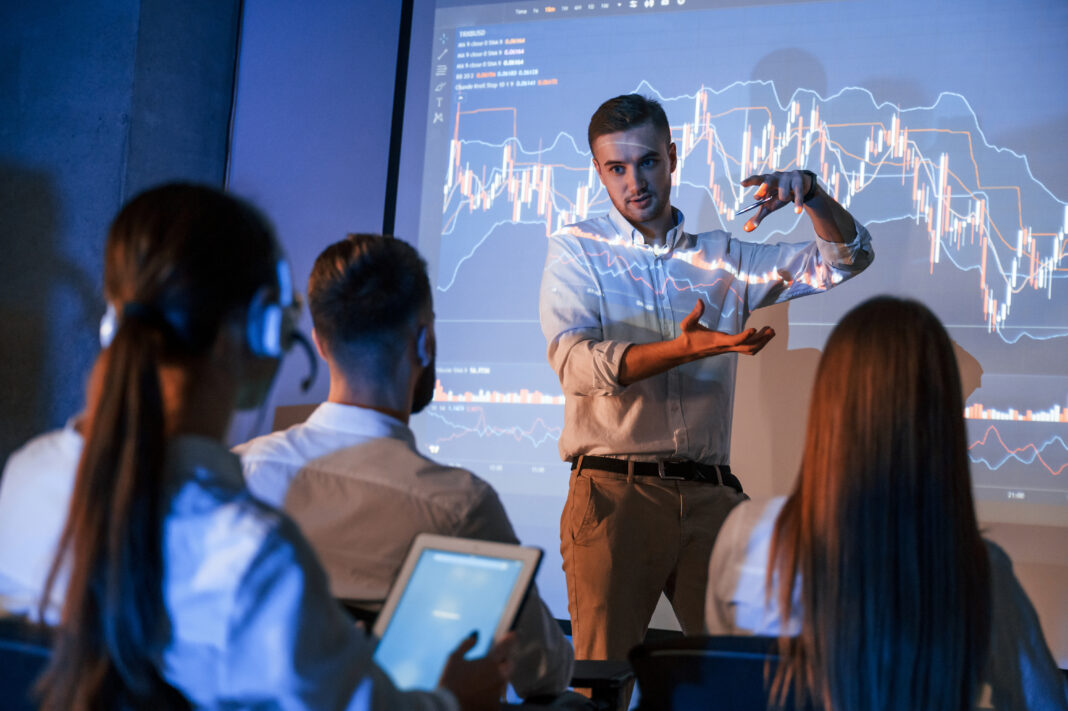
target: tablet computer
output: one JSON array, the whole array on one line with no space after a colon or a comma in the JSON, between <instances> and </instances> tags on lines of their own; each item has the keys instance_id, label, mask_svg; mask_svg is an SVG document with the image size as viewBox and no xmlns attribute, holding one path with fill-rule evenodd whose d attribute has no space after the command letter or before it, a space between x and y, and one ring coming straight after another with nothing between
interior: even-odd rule
<instances>
[{"instance_id":1,"label":"tablet computer","mask_svg":"<svg viewBox=\"0 0 1068 711\"><path fill-rule=\"evenodd\" d=\"M424 534L419 534L415 540L389 593L373 630L379 640L374 655L375 662L385 670L398 688L431 690L436 687L449 654L473 631L478 630L478 643L467 655L468 659L484 656L495 640L510 630L532 583L542 555L541 549L517 545Z\"/></svg>"}]
</instances>

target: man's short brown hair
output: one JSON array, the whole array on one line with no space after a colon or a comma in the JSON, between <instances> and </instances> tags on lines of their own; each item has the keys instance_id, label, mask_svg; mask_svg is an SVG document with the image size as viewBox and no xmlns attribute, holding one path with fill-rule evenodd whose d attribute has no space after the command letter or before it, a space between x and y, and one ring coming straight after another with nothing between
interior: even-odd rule
<instances>
[{"instance_id":1,"label":"man's short brown hair","mask_svg":"<svg viewBox=\"0 0 1068 711\"><path fill-rule=\"evenodd\" d=\"M413 246L398 238L369 234L349 234L347 238L329 246L317 257L308 281L308 303L318 339L332 357L346 364L369 366L394 364L404 346L400 336L421 310L431 308L432 298L426 263Z\"/></svg>"},{"instance_id":2,"label":"man's short brown hair","mask_svg":"<svg viewBox=\"0 0 1068 711\"><path fill-rule=\"evenodd\" d=\"M650 122L664 138L666 144L671 142L670 124L659 101L637 94L629 94L615 97L604 102L595 112L591 118L588 129L588 142L592 151L594 141L601 136L626 130Z\"/></svg>"}]
</instances>

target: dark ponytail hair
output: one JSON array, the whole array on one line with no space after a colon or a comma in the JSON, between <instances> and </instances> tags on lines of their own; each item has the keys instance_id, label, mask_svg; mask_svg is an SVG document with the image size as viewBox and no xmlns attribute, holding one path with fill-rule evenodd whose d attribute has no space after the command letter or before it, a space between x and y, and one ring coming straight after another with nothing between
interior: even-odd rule
<instances>
[{"instance_id":1,"label":"dark ponytail hair","mask_svg":"<svg viewBox=\"0 0 1068 711\"><path fill-rule=\"evenodd\" d=\"M42 600L47 600L60 571L70 571L54 653L39 686L45 711L127 708L188 709L186 700L162 679L158 666L170 635L163 595L162 525L170 490L164 476L164 459L168 438L167 405L160 385L159 366L190 368L210 350L225 320L244 310L260 288L276 283L277 246L267 221L249 205L211 188L176 183L144 192L124 206L110 228L105 253L105 293L120 315L113 340L94 366L85 442L66 523Z\"/></svg>"}]
</instances>

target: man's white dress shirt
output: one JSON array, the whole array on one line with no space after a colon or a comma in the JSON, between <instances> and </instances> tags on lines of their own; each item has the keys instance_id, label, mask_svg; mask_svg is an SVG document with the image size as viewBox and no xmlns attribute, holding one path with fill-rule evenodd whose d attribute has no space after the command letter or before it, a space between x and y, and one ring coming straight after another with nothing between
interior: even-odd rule
<instances>
[{"instance_id":1,"label":"man's white dress shirt","mask_svg":"<svg viewBox=\"0 0 1068 711\"><path fill-rule=\"evenodd\" d=\"M329 576L333 595L372 608L383 601L415 536L422 532L518 544L516 535L494 489L467 470L440 465L417 451L412 430L402 421L371 409L328 402L320 405L304 423L258 438L237 447L249 489L262 500L285 509L315 549ZM563 692L570 682L574 652L534 588L516 623L517 651L511 684L522 698Z\"/></svg>"},{"instance_id":2,"label":"man's white dress shirt","mask_svg":"<svg viewBox=\"0 0 1068 711\"><path fill-rule=\"evenodd\" d=\"M665 246L648 246L643 237L613 206L607 214L566 227L551 236L540 294L540 322L548 344L548 361L560 378L565 396L565 425L558 445L564 461L584 454L647 461L672 457L712 464L728 464L736 364L736 353L701 359L624 387L617 380L623 355L628 346L672 339L680 335L679 325L701 298L706 303L701 325L732 334L740 333L753 309L827 290L862 271L874 259L869 232L857 222L855 240L842 245L816 237L810 242L791 244L761 244L737 240L721 230L696 234L685 232L683 214L676 209L676 226L667 233Z\"/></svg>"}]
</instances>

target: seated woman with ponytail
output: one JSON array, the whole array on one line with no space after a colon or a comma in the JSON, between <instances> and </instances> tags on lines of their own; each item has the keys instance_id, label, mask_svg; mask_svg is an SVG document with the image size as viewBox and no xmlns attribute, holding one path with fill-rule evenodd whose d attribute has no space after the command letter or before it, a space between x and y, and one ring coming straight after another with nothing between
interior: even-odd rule
<instances>
[{"instance_id":1,"label":"seated woman with ponytail","mask_svg":"<svg viewBox=\"0 0 1068 711\"><path fill-rule=\"evenodd\" d=\"M470 639L452 655L437 692L398 692L371 660L372 645L331 598L324 573L294 524L279 512L256 502L244 488L239 460L222 445L234 409L255 407L264 401L284 349L293 315L288 272L267 222L251 207L214 189L171 184L142 194L126 205L112 224L105 251L105 293L113 314L101 330L113 332L92 373L85 441L68 517L48 585L61 576L68 580L53 659L39 685L45 710L57 711L123 708L441 709L493 707L507 677L507 643L497 646L485 660L463 661Z\"/></svg>"},{"instance_id":2,"label":"seated woman with ponytail","mask_svg":"<svg viewBox=\"0 0 1068 711\"><path fill-rule=\"evenodd\" d=\"M1014 576L1007 554L979 534L972 494L960 378L951 341L942 325L925 306L913 301L880 296L850 311L830 335L816 375L800 472L791 496L763 502L743 502L732 511L719 535L711 556L706 621L710 634L750 633L779 636L780 663L772 693L780 702L791 685L799 698L827 711L963 709L992 706L998 709L1068 709L1065 682L1046 644L1033 607Z\"/></svg>"}]
</instances>

